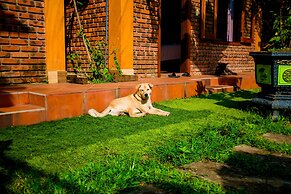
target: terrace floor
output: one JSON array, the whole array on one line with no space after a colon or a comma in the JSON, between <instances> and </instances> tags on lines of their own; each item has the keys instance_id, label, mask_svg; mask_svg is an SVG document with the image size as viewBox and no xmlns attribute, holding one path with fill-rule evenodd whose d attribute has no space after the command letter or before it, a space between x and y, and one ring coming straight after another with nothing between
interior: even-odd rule
<instances>
[{"instance_id":1,"label":"terrace floor","mask_svg":"<svg viewBox=\"0 0 291 194\"><path fill-rule=\"evenodd\" d=\"M36 84L9 86L0 86L0 129L11 126L28 125L43 122L78 116L86 114L90 108L94 108L98 111L102 111L113 99L128 95L135 92L135 88L138 83L150 83L154 85L152 95L152 101L155 102L179 98L185 98L202 94L218 92L232 92L237 90L252 89L258 87L255 82L255 78L254 73L243 73L238 75L215 76L211 75L206 75L186 77L181 76L177 78L171 78L164 74L161 78L141 78L137 81L113 83L91 84L74 84L70 83L48 84Z\"/></svg>"}]
</instances>

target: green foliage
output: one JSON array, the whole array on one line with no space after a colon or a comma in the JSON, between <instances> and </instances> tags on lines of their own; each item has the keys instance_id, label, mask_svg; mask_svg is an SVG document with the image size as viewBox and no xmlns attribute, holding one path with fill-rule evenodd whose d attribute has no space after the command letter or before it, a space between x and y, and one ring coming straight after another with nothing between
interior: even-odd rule
<instances>
[{"instance_id":1,"label":"green foliage","mask_svg":"<svg viewBox=\"0 0 291 194\"><path fill-rule=\"evenodd\" d=\"M289 49L290 52L291 48L291 6L290 2L286 1L282 1L281 4L280 8L278 12L274 12L275 19L273 23L273 29L275 34L274 35L269 41L272 46L272 49L280 50L285 49L283 50Z\"/></svg>"},{"instance_id":2,"label":"green foliage","mask_svg":"<svg viewBox=\"0 0 291 194\"><path fill-rule=\"evenodd\" d=\"M91 44L85 33L80 20L77 7L82 8L87 4L88 4L88 0L73 0L73 2L76 13L79 23L80 30L76 32L76 35L81 38L82 38L85 45L85 48L87 53L88 61L83 65L81 57L78 53L70 53L67 57L67 59L71 60L74 69L77 74L87 78L89 82L97 83L102 82L110 82L114 81L114 76L118 76L122 74L116 55L117 50L116 49L109 53L108 52L108 44L105 40L95 42L95 46ZM110 73L108 62L111 55L113 58L115 67L117 71L117 75L111 72ZM85 66L89 63L89 68Z\"/></svg>"},{"instance_id":3,"label":"green foliage","mask_svg":"<svg viewBox=\"0 0 291 194\"><path fill-rule=\"evenodd\" d=\"M106 48L108 48L108 44L104 41L100 41L95 43L95 46L92 47L88 39L86 39L87 44L90 52L92 61L90 64L90 72L93 74L89 75L89 77L92 82L107 81L112 82L114 79L114 74L111 73L105 63L105 59L107 60L107 64L110 57L113 56L115 67L118 70L118 74L121 75L122 73L117 59L116 54L117 51L115 50L107 56L106 55Z\"/></svg>"},{"instance_id":4,"label":"green foliage","mask_svg":"<svg viewBox=\"0 0 291 194\"><path fill-rule=\"evenodd\" d=\"M76 53L72 53L68 55L67 54L67 59L71 60L73 65L74 65L74 69L77 73L85 75L89 80L89 81L94 83L103 82L110 82L114 81L114 76L116 76L115 74L111 73L109 69L108 68L108 61L110 57L113 57L114 63L118 73L118 75L121 75L122 73L121 69L116 56L116 51L115 49L112 53L106 54L106 49L108 48L108 44L104 41L100 41L96 42L94 46L91 45L89 40L83 32L79 32L77 35L81 37L84 36L89 50L92 61L90 62L89 63L89 70L91 71L87 72L86 70L82 70L82 60L80 59L80 55ZM107 60L107 66L105 61L105 60Z\"/></svg>"},{"instance_id":5,"label":"green foliage","mask_svg":"<svg viewBox=\"0 0 291 194\"><path fill-rule=\"evenodd\" d=\"M80 58L80 55L75 53L74 53L67 55L67 59L69 59L73 65L73 66L75 73L81 74L83 73L82 68L82 62Z\"/></svg>"}]
</instances>

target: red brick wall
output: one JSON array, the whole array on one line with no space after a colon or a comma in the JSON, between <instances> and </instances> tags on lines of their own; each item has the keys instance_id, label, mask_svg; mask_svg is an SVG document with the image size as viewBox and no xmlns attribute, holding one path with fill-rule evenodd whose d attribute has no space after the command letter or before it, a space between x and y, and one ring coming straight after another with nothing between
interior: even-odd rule
<instances>
[{"instance_id":1,"label":"red brick wall","mask_svg":"<svg viewBox=\"0 0 291 194\"><path fill-rule=\"evenodd\" d=\"M254 71L254 63L252 57L248 56L250 51L254 51L255 47L254 44L249 45L245 45L238 43L215 42L200 39L200 14L196 16L196 10L200 13L200 4L200 0L191 0L191 32L190 36L191 42L190 48L191 74L214 74L217 63L229 63L228 68L236 72ZM153 3L148 3L153 1L139 0L134 0L134 67L135 73L142 77L150 76L154 77L157 76L158 68L158 25L157 21L158 17L157 9Z\"/></svg>"},{"instance_id":2,"label":"red brick wall","mask_svg":"<svg viewBox=\"0 0 291 194\"><path fill-rule=\"evenodd\" d=\"M253 43L248 45L239 43L235 43L217 42L209 40L200 40L200 15L196 16L195 10L199 10L200 14L200 0L191 0L192 4L192 10L194 10L191 15L192 24L191 29L191 62L192 60L191 70L192 74L214 74L217 63L228 63L228 68L235 72L241 72L254 71L254 63L253 58L249 56L249 52L254 51L256 46Z\"/></svg>"},{"instance_id":3,"label":"red brick wall","mask_svg":"<svg viewBox=\"0 0 291 194\"><path fill-rule=\"evenodd\" d=\"M158 8L156 4L152 3L152 1L140 0L134 0L134 52L134 70L135 74L137 74L141 77L156 77L158 70Z\"/></svg>"},{"instance_id":4,"label":"red brick wall","mask_svg":"<svg viewBox=\"0 0 291 194\"><path fill-rule=\"evenodd\" d=\"M214 42L200 39L200 15L196 16L196 9L200 14L200 0L191 0L191 10L193 11L191 14L191 36L190 57L191 65L190 69L192 74L214 74L217 63L229 63L228 67L233 71L237 72L250 71L254 71L254 64L253 59L249 56L249 52L254 50L254 45L244 45L237 43ZM158 72L158 5L152 2L155 1L139 0L134 0L134 16L133 20L134 24L134 40L133 44L134 48L134 72L140 76L138 77L156 77ZM105 0L90 0L88 6L80 13L82 25L84 24L84 31L90 40L99 40L105 37ZM67 5L66 18L66 23L67 33L66 37L67 41L67 53L78 51L83 57L85 64L87 59L82 39L76 36L78 29L76 17L72 17L73 9ZM70 73L73 70L72 66L69 60L67 69Z\"/></svg>"},{"instance_id":5,"label":"red brick wall","mask_svg":"<svg viewBox=\"0 0 291 194\"><path fill-rule=\"evenodd\" d=\"M88 3L83 6L83 8L78 11L80 18L81 23L83 26L84 32L92 45L97 41L104 39L105 41L106 15L106 0L89 0ZM82 38L76 35L80 29L78 21L75 12L73 5L66 5L66 53L68 54L75 53L80 55L82 60L84 70L88 69L89 65L88 63L88 59ZM75 72L73 66L70 60L67 60L67 72Z\"/></svg>"},{"instance_id":6,"label":"red brick wall","mask_svg":"<svg viewBox=\"0 0 291 194\"><path fill-rule=\"evenodd\" d=\"M0 0L0 84L34 83L46 81L45 50L45 35L44 12L44 0Z\"/></svg>"}]
</instances>

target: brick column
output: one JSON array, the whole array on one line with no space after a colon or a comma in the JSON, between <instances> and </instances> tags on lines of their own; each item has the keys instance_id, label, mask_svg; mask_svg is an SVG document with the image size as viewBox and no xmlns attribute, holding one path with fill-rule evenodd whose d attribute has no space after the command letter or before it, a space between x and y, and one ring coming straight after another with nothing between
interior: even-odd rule
<instances>
[{"instance_id":1,"label":"brick column","mask_svg":"<svg viewBox=\"0 0 291 194\"><path fill-rule=\"evenodd\" d=\"M117 51L117 58L122 70L123 74L128 75L134 75L133 66L133 0L109 0L109 53L116 49ZM109 66L114 68L113 57L109 58Z\"/></svg>"},{"instance_id":2,"label":"brick column","mask_svg":"<svg viewBox=\"0 0 291 194\"><path fill-rule=\"evenodd\" d=\"M64 0L45 0L45 20L46 42L46 60L48 80L49 83L57 83L66 82L66 74L65 51L65 27L64 4Z\"/></svg>"}]
</instances>

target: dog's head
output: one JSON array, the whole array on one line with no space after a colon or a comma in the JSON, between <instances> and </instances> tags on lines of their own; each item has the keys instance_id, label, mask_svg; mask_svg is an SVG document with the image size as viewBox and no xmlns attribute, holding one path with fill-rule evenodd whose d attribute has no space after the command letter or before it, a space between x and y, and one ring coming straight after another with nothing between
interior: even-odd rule
<instances>
[{"instance_id":1,"label":"dog's head","mask_svg":"<svg viewBox=\"0 0 291 194\"><path fill-rule=\"evenodd\" d=\"M142 83L138 85L137 85L136 89L137 89L136 93L142 100L146 100L150 98L153 85L148 83Z\"/></svg>"}]
</instances>

